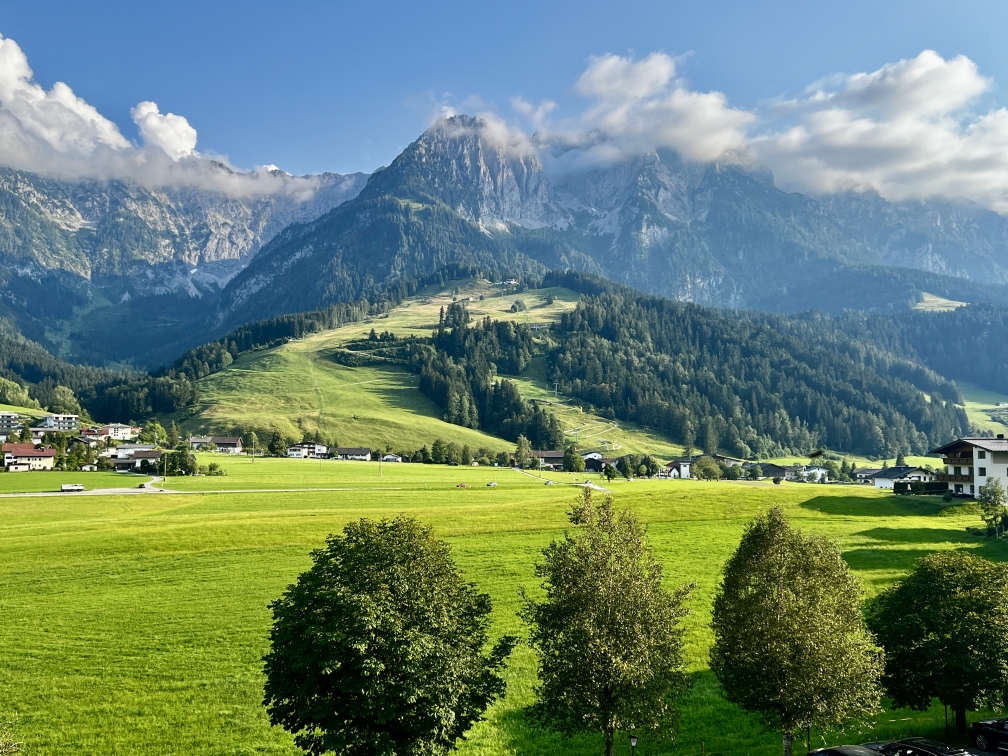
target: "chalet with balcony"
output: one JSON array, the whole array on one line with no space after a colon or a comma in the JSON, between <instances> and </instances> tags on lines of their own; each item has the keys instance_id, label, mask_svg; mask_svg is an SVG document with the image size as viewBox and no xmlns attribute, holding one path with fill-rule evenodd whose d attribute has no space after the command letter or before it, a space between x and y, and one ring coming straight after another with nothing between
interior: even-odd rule
<instances>
[{"instance_id":1,"label":"chalet with balcony","mask_svg":"<svg viewBox=\"0 0 1008 756\"><path fill-rule=\"evenodd\" d=\"M949 492L957 495L976 496L991 477L999 477L1003 485L1008 483L1008 442L1002 433L995 438L963 438L935 449L928 453L941 456L946 471L938 475L937 479L948 484Z\"/></svg>"}]
</instances>

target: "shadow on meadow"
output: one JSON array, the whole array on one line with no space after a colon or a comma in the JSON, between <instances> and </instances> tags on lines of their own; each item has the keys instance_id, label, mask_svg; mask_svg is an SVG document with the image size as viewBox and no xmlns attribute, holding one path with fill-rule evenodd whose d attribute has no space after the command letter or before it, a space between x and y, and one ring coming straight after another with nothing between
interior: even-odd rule
<instances>
[{"instance_id":1,"label":"shadow on meadow","mask_svg":"<svg viewBox=\"0 0 1008 756\"><path fill-rule=\"evenodd\" d=\"M836 496L817 496L799 504L802 508L833 516L878 517L911 516L926 516L938 514L945 505L939 497L921 496L917 497L893 496L882 498L872 498L861 496L840 497Z\"/></svg>"}]
</instances>

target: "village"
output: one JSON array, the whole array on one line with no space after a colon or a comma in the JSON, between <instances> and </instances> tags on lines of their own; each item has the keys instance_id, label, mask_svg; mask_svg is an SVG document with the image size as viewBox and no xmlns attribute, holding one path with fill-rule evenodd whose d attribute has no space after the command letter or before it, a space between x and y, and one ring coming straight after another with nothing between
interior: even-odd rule
<instances>
[{"instance_id":1,"label":"village","mask_svg":"<svg viewBox=\"0 0 1008 756\"><path fill-rule=\"evenodd\" d=\"M662 464L649 455L605 456L604 451L550 450L529 450L522 459L516 453L480 456L450 453L437 458L374 450L368 447L340 447L312 441L288 444L284 455L283 448L269 450L274 455L292 459L395 463L412 462L436 462L477 466L487 464L553 472L590 473L613 479L616 475L662 479L738 480L863 485L904 494L946 495L971 498L992 478L1008 479L1008 442L1001 433L994 438L978 437L962 438L930 451L941 458L941 468L903 464L861 467L830 459L802 464L780 464L770 461L747 460L715 453L677 458ZM1 412L0 417L0 441L3 457L2 470L11 473L75 469L85 472L102 470L156 474L167 467L165 456L174 453L155 440L142 439L143 427L120 423L84 427L78 414L50 414L35 419L12 412ZM189 451L230 455L261 454L268 450L246 447L241 436L189 435L184 445Z\"/></svg>"}]
</instances>

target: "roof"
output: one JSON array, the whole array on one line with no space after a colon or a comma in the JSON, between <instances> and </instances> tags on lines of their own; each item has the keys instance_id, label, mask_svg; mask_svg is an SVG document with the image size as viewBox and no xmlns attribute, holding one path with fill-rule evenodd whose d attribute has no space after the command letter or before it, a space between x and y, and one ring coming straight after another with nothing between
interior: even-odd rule
<instances>
[{"instance_id":1,"label":"roof","mask_svg":"<svg viewBox=\"0 0 1008 756\"><path fill-rule=\"evenodd\" d=\"M371 450L370 448L362 447L337 447L336 452L340 455L365 455L370 454Z\"/></svg>"},{"instance_id":2,"label":"roof","mask_svg":"<svg viewBox=\"0 0 1008 756\"><path fill-rule=\"evenodd\" d=\"M967 444L982 449L993 452L1008 452L1008 439L1000 438L966 437L955 441L937 448L930 450L928 454L943 454L944 452L962 444Z\"/></svg>"},{"instance_id":3,"label":"roof","mask_svg":"<svg viewBox=\"0 0 1008 756\"><path fill-rule=\"evenodd\" d=\"M14 458L35 457L55 457L56 453L54 449L37 449L33 448L18 451L13 453Z\"/></svg>"},{"instance_id":4,"label":"roof","mask_svg":"<svg viewBox=\"0 0 1008 756\"><path fill-rule=\"evenodd\" d=\"M534 451L532 456L543 459L548 458L561 459L565 456L565 451L549 450L543 451Z\"/></svg>"},{"instance_id":5,"label":"roof","mask_svg":"<svg viewBox=\"0 0 1008 756\"><path fill-rule=\"evenodd\" d=\"M147 459L161 459L163 453L159 450L136 450L131 458L138 460Z\"/></svg>"},{"instance_id":6,"label":"roof","mask_svg":"<svg viewBox=\"0 0 1008 756\"><path fill-rule=\"evenodd\" d=\"M897 479L915 472L921 472L926 474L930 474L930 472L918 466L895 466L883 470L879 470L873 477L887 479Z\"/></svg>"},{"instance_id":7,"label":"roof","mask_svg":"<svg viewBox=\"0 0 1008 756\"><path fill-rule=\"evenodd\" d=\"M212 437L212 442L217 445L228 444L241 444L241 437L218 437L214 436L216 437Z\"/></svg>"},{"instance_id":8,"label":"roof","mask_svg":"<svg viewBox=\"0 0 1008 756\"><path fill-rule=\"evenodd\" d=\"M213 439L209 436L189 436L189 444L198 443L210 443Z\"/></svg>"},{"instance_id":9,"label":"roof","mask_svg":"<svg viewBox=\"0 0 1008 756\"><path fill-rule=\"evenodd\" d=\"M15 452L30 451L35 449L35 445L28 443L6 443L2 444L2 453L10 452L14 453Z\"/></svg>"}]
</instances>

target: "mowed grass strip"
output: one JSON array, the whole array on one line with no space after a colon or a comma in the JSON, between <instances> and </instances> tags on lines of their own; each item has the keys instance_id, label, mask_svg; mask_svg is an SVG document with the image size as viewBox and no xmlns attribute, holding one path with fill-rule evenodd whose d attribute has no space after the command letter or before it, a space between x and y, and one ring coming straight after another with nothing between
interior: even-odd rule
<instances>
[{"instance_id":1,"label":"mowed grass strip","mask_svg":"<svg viewBox=\"0 0 1008 756\"><path fill-rule=\"evenodd\" d=\"M18 730L33 754L297 754L285 732L269 726L263 707L261 665L271 618L267 605L309 565L309 552L351 519L408 514L434 526L436 534L449 540L460 569L494 599L494 633L524 632L516 617L520 587L536 591L533 565L543 547L562 533L577 489L504 470L493 471L498 487L486 487L487 469L400 465L394 491L358 485L363 476L377 475L374 463L332 463L331 481L354 490L114 496L102 497L0 499L0 715L18 715ZM702 740L708 754L773 754L779 752L779 738L723 700L707 668L710 608L721 567L736 546L747 521L767 507L779 502L797 526L837 539L870 596L907 571L918 557L935 549L966 549L997 559L1005 558L1004 545L966 534L972 518L942 516L938 500L900 498L850 486L746 484L685 481L613 481L618 504L632 507L649 525L649 536L670 583L697 582L687 626L687 658L694 686L685 699L680 736L671 744L644 743L651 754L698 754ZM521 646L508 671L509 691L461 747L462 754L581 754L601 751L598 738L562 738L528 723L521 710L532 701L535 672L532 651ZM877 737L919 733L942 734L942 710L925 713L898 712L881 717ZM270 466L241 460L224 460L229 482L269 475ZM285 474L311 479L311 461L275 461L274 480ZM848 739L869 739L867 731Z\"/></svg>"}]
</instances>

